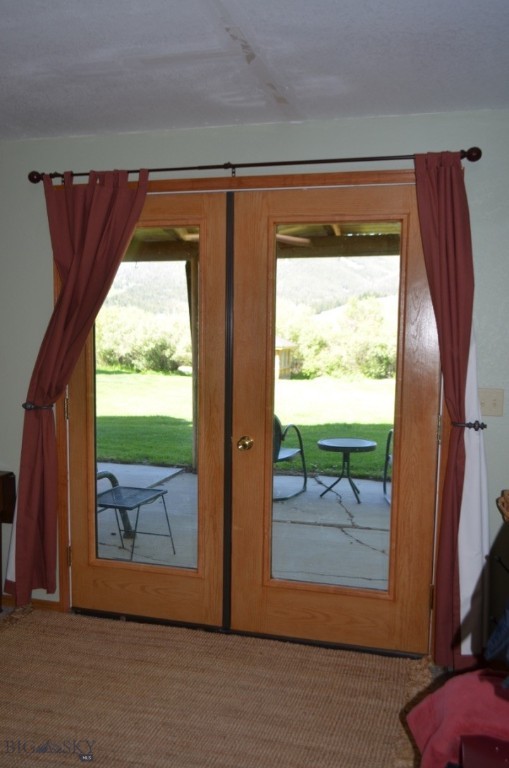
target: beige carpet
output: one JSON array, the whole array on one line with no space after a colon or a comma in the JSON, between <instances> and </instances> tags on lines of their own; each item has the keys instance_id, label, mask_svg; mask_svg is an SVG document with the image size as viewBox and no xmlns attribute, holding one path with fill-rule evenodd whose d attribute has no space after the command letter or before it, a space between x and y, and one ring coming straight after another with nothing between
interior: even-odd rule
<instances>
[{"instance_id":1,"label":"beige carpet","mask_svg":"<svg viewBox=\"0 0 509 768\"><path fill-rule=\"evenodd\" d=\"M0 738L1 766L78 766L82 761L110 768L321 768L375 768L413 766L412 749L400 722L400 713L419 687L423 687L423 662L201 631L38 611L17 618L15 614L0 622Z\"/></svg>"}]
</instances>

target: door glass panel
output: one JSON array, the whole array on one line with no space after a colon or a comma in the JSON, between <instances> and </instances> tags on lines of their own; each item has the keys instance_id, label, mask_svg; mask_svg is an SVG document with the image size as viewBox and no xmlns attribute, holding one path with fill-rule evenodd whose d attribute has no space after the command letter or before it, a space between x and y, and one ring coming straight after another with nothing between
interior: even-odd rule
<instances>
[{"instance_id":1,"label":"door glass panel","mask_svg":"<svg viewBox=\"0 0 509 768\"><path fill-rule=\"evenodd\" d=\"M97 558L193 569L197 567L198 400L199 274L199 233L197 227L138 228L97 319L95 328L96 442L97 484L96 552Z\"/></svg>"},{"instance_id":2,"label":"door glass panel","mask_svg":"<svg viewBox=\"0 0 509 768\"><path fill-rule=\"evenodd\" d=\"M276 314L274 387L273 480L271 559L271 578L375 590L388 590L391 510L392 456L395 404L400 268L400 222L355 222L279 224L276 229Z\"/></svg>"}]
</instances>

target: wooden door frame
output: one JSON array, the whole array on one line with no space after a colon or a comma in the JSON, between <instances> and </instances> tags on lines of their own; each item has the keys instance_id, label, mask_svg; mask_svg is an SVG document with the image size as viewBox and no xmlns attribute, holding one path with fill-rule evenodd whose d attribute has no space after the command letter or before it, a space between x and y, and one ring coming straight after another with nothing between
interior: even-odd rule
<instances>
[{"instance_id":1,"label":"wooden door frame","mask_svg":"<svg viewBox=\"0 0 509 768\"><path fill-rule=\"evenodd\" d=\"M196 179L159 180L149 182L148 194L191 192L205 192L266 189L315 188L337 186L392 184L415 184L415 172L410 170L397 170L395 171L361 171L332 173L320 173L285 175L266 175L227 178L215 177ZM66 399L64 395L57 403L55 408L56 424L58 468L58 573L59 601L35 600L34 604L43 608L69 611L71 603L70 565L69 474L68 439L66 413ZM435 519L437 525L442 492L443 471L445 464L445 451L442 450L439 466L439 481ZM55 301L58 294L59 283L58 275L55 269ZM443 425L445 439L447 433L447 424L445 419ZM437 552L433 551L433 567Z\"/></svg>"}]
</instances>

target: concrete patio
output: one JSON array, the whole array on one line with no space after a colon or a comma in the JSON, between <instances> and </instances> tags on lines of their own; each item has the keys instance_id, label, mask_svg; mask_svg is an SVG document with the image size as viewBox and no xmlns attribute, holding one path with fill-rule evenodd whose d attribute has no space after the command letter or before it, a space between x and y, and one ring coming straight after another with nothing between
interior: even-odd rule
<instances>
[{"instance_id":1,"label":"concrete patio","mask_svg":"<svg viewBox=\"0 0 509 768\"><path fill-rule=\"evenodd\" d=\"M273 578L381 590L387 589L390 513L390 507L384 497L381 482L355 479L360 491L361 504L357 503L352 490L345 478L321 499L320 495L335 478L310 475L306 492L287 500L275 502L273 506L272 571ZM138 533L134 542L133 562L194 569L197 564L197 538L196 475L182 470L165 467L100 463L98 469L111 471L122 485L163 488L176 550L173 555L161 498L141 508ZM98 555L103 558L130 561L132 540L126 538L122 549L114 510L105 510L98 514ZM277 475L274 479L274 496L285 495L302 484L301 476ZM98 493L111 486L102 479L98 485ZM134 512L130 512L130 520L134 521Z\"/></svg>"}]
</instances>

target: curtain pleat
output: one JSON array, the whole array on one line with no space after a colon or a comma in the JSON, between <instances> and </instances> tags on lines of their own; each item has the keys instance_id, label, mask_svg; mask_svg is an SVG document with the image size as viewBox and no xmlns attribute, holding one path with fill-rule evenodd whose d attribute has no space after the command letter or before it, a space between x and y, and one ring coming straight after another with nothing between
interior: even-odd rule
<instances>
[{"instance_id":1,"label":"curtain pleat","mask_svg":"<svg viewBox=\"0 0 509 768\"><path fill-rule=\"evenodd\" d=\"M42 588L52 594L56 589L57 522L57 460L55 426L53 405L63 393L100 308L110 288L121 260L128 246L146 196L148 171L140 171L139 183L129 186L127 172L112 171L97 173L91 171L87 185L74 185L71 172L64 175L64 185L55 187L48 176L44 177L45 197L54 259L61 283L61 289L40 348L29 386L26 402L16 511L5 590L14 596L17 606L29 604L33 588Z\"/></svg>"}]
</instances>

